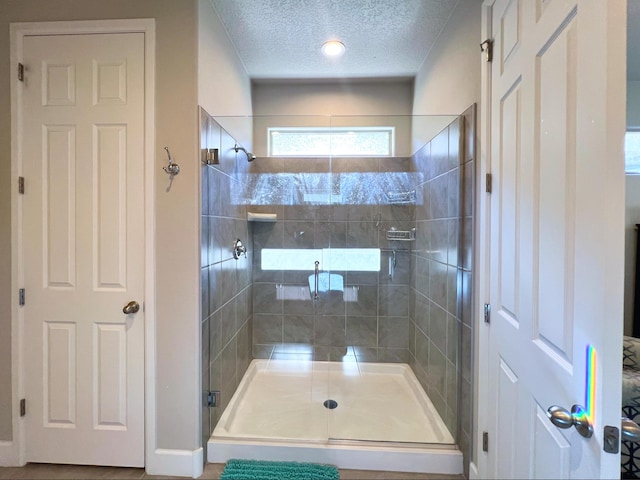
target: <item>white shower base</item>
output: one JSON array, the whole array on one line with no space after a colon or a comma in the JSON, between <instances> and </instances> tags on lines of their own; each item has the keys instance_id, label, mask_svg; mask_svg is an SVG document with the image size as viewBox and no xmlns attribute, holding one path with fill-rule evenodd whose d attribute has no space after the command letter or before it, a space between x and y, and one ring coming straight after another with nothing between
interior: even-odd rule
<instances>
[{"instance_id":1,"label":"white shower base","mask_svg":"<svg viewBox=\"0 0 640 480\"><path fill-rule=\"evenodd\" d=\"M273 360L253 360L208 442L208 462L222 463L231 458L305 461L334 464L341 468L455 474L462 473L462 453L455 448L454 440L408 365L347 362L320 362ZM339 406L329 410L322 404L327 400L335 400Z\"/></svg>"}]
</instances>

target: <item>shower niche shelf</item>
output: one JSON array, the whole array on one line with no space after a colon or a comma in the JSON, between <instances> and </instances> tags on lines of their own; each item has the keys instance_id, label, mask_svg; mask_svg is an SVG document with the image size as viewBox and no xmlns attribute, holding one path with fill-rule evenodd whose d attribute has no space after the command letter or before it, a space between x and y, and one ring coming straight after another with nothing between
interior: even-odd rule
<instances>
[{"instance_id":1,"label":"shower niche shelf","mask_svg":"<svg viewBox=\"0 0 640 480\"><path fill-rule=\"evenodd\" d=\"M415 227L410 230L404 231L393 229L386 231L386 240L407 241L415 241L416 235L416 231Z\"/></svg>"}]
</instances>

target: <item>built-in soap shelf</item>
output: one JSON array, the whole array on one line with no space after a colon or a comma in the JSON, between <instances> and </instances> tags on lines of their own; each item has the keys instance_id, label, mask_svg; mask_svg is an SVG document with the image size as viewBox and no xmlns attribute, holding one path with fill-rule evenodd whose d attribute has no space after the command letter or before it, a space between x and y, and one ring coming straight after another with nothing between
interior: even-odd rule
<instances>
[{"instance_id":1,"label":"built-in soap shelf","mask_svg":"<svg viewBox=\"0 0 640 480\"><path fill-rule=\"evenodd\" d=\"M273 213L265 213L247 212L247 220L251 222L277 222L277 214Z\"/></svg>"},{"instance_id":2,"label":"built-in soap shelf","mask_svg":"<svg viewBox=\"0 0 640 480\"><path fill-rule=\"evenodd\" d=\"M394 228L392 228L386 232L386 240L405 241L415 241L416 235L416 230L417 229L413 228L407 231L397 230Z\"/></svg>"}]
</instances>

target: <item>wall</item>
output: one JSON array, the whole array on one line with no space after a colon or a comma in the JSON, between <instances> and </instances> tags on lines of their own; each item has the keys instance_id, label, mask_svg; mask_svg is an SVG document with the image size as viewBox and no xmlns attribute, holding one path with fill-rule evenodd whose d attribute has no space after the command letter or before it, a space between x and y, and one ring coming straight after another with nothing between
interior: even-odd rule
<instances>
[{"instance_id":1,"label":"wall","mask_svg":"<svg viewBox=\"0 0 640 480\"><path fill-rule=\"evenodd\" d=\"M483 59L479 48L480 38L481 0L460 0L446 25L415 77L412 115L459 115L471 105L480 101L480 70Z\"/></svg>"},{"instance_id":2,"label":"wall","mask_svg":"<svg viewBox=\"0 0 640 480\"><path fill-rule=\"evenodd\" d=\"M215 148L220 151L219 164L213 165L201 164L202 200L201 213L201 307L202 355L202 443L206 450L206 443L251 361L252 313L252 281L251 260L253 255L247 221L246 206L237 192L244 191L239 179L249 170L249 164L243 154L237 155L231 148L236 141L201 108L201 146L208 149ZM234 258L232 247L236 239L240 239L247 249L246 256ZM220 392L219 403L213 408L208 407L206 397L209 390Z\"/></svg>"},{"instance_id":3,"label":"wall","mask_svg":"<svg viewBox=\"0 0 640 480\"><path fill-rule=\"evenodd\" d=\"M418 200L415 211L416 241L412 251L412 272L410 298L410 364L443 419L455 437L464 457L465 473L469 463L472 426L472 342L473 240L473 208L475 157L474 139L475 127L475 109L471 107L435 137L412 157L411 167L422 181L416 187Z\"/></svg>"},{"instance_id":4,"label":"wall","mask_svg":"<svg viewBox=\"0 0 640 480\"><path fill-rule=\"evenodd\" d=\"M465 113L465 127L471 126L470 120L476 118L467 109L472 105L480 105L481 89L481 70L485 57L480 53L479 44L481 40L481 0L460 0L446 25L416 76L414 87L413 115L440 115ZM464 304L470 306L468 312L463 315L461 362L462 379L460 387L459 406L460 418L458 441L465 458L464 465L465 471L477 457L478 446L474 443L473 418L479 414L473 401L474 396L475 347L477 343L474 328L479 313L472 308L475 287L471 287L472 291L464 290L462 298L466 299ZM464 215L463 226L467 233L462 235L465 242L473 242L474 234L478 229L473 220L473 216ZM479 185L479 180L475 175L477 160L472 153L465 161L473 160L464 179L473 186ZM466 132L476 131L475 138L467 138L467 144L477 145L479 130L466 128ZM469 205L475 205L478 200L472 201L472 197L465 200ZM417 124L414 128L414 137L418 131Z\"/></svg>"},{"instance_id":5,"label":"wall","mask_svg":"<svg viewBox=\"0 0 640 480\"><path fill-rule=\"evenodd\" d=\"M413 184L408 173L408 158L285 158L271 157L257 159L251 166L254 182L248 196L252 211L277 214L277 222L253 222L254 262L254 304L253 353L256 358L300 359L324 361L357 361L408 362L408 292L410 265L407 243L386 240L386 231L394 227L398 230L411 230L414 204L391 203L386 192L409 192ZM264 248L305 250L340 248L382 248L379 264L372 265L377 271L350 271L344 268L331 268L325 263L319 265L321 275L334 275L327 289L320 278L318 300L313 300L311 291L315 289L314 260L327 261L322 255L296 260L296 270L261 269ZM389 277L389 258L397 248L396 262L393 277ZM311 197L320 194L327 198Z\"/></svg>"},{"instance_id":6,"label":"wall","mask_svg":"<svg viewBox=\"0 0 640 480\"><path fill-rule=\"evenodd\" d=\"M198 0L198 103L211 115L215 117L234 116L239 120L231 124L224 124L223 127L241 144L251 151L252 137L252 123L249 117L252 113L251 94L251 83L244 66L237 55L222 23L209 0Z\"/></svg>"},{"instance_id":7,"label":"wall","mask_svg":"<svg viewBox=\"0 0 640 480\"><path fill-rule=\"evenodd\" d=\"M9 66L9 22L83 20L129 18L156 18L156 168L155 172L156 232L156 355L157 359L156 380L156 445L152 447L193 451L200 447L200 426L198 420L199 376L199 312L198 255L199 235L198 196L199 173L197 154L196 1L150 0L111 0L107 2L99 0L3 0L0 15L0 71L5 72L13 71L15 66ZM10 101L9 74L0 76L0 266L0 386L0 440L11 439L10 417L4 412L12 412L7 394L10 384L11 353L7 343L10 338L10 302L14 297L10 287L11 240L10 221L10 183L16 180L10 176ZM161 168L166 162L165 145L169 146L173 156L183 169L167 192L168 178Z\"/></svg>"},{"instance_id":8,"label":"wall","mask_svg":"<svg viewBox=\"0 0 640 480\"><path fill-rule=\"evenodd\" d=\"M412 153L410 149L411 121L411 104L413 92L412 82L408 80L394 80L344 81L328 80L323 82L317 81L274 81L253 81L254 131L253 152L258 156L267 156L267 128L272 127L293 127L312 126L319 127L342 126L362 126L379 125L395 127L396 149L395 156L408 156Z\"/></svg>"},{"instance_id":9,"label":"wall","mask_svg":"<svg viewBox=\"0 0 640 480\"><path fill-rule=\"evenodd\" d=\"M347 80L309 81L300 80L292 81L277 81L254 81L252 91L254 116L273 115L363 115L411 115L413 88L411 80L389 80L351 81Z\"/></svg>"}]
</instances>

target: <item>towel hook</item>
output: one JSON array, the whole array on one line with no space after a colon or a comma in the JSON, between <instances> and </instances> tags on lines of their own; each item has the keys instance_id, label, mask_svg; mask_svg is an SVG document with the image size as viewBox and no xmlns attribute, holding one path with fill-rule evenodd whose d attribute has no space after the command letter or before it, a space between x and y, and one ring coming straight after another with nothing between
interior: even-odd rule
<instances>
[{"instance_id":1,"label":"towel hook","mask_svg":"<svg viewBox=\"0 0 640 480\"><path fill-rule=\"evenodd\" d=\"M173 162L173 160L169 151L168 147L165 146L164 149L166 150L168 157L168 166L163 167L164 171L171 176L174 176L179 174L180 170L180 168L178 164Z\"/></svg>"}]
</instances>

